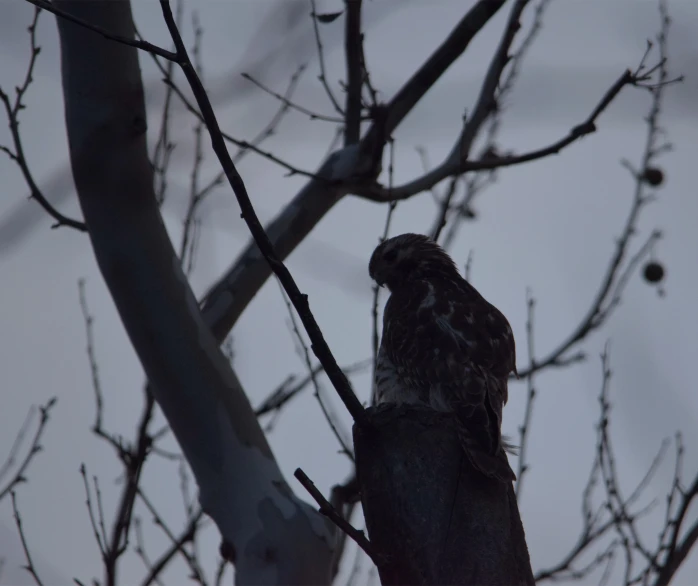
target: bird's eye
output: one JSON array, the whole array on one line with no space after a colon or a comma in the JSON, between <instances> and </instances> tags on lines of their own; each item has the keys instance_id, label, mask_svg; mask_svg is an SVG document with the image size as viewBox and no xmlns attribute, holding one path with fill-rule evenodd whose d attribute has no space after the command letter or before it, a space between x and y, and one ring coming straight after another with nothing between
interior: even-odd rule
<instances>
[{"instance_id":1,"label":"bird's eye","mask_svg":"<svg viewBox=\"0 0 698 586\"><path fill-rule=\"evenodd\" d=\"M390 249L392 250L388 250L384 255L384 259L388 262L391 263L395 260L397 256L397 251L394 249Z\"/></svg>"}]
</instances>

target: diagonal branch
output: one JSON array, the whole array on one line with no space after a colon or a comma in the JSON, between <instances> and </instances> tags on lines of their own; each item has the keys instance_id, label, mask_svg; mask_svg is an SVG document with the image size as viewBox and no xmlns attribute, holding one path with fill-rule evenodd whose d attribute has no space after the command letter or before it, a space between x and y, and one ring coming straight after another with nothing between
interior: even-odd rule
<instances>
[{"instance_id":1,"label":"diagonal branch","mask_svg":"<svg viewBox=\"0 0 698 586\"><path fill-rule=\"evenodd\" d=\"M312 342L312 349L324 367L325 371L354 420L360 423L366 423L366 418L363 407L354 394L348 379L336 362L309 307L307 295L301 293L291 274L275 252L274 247L261 224L251 203L244 183L229 154L210 101L191 61L176 25L168 0L160 1L166 23L175 45L178 62L191 87L208 129L213 149L217 156L239 203L242 217L247 224L262 254L283 286L295 308Z\"/></svg>"},{"instance_id":2,"label":"diagonal branch","mask_svg":"<svg viewBox=\"0 0 698 586\"><path fill-rule=\"evenodd\" d=\"M0 150L6 153L18 166L30 190L30 199L36 200L39 204L56 222L52 227L56 228L62 226L70 227L82 232L87 231L84 223L66 216L57 210L44 195L35 181L28 164L24 151L23 144L19 130L19 112L25 108L23 100L33 79L33 74L36 62L41 49L36 42L36 31L41 8L36 7L33 20L28 29L30 40L31 54L24 81L15 88L16 93L14 102L10 100L9 95L0 88L0 99L4 106L13 143L14 151L6 146L0 146Z\"/></svg>"},{"instance_id":3,"label":"diagonal branch","mask_svg":"<svg viewBox=\"0 0 698 586\"><path fill-rule=\"evenodd\" d=\"M355 194L372 201L383 202L407 199L433 187L446 178L468 172L494 169L526 163L559 153L564 149L583 137L596 132L596 121L618 95L622 89L628 85L638 86L645 79L645 75L639 76L627 69L605 93L586 120L571 129L566 136L545 147L519 155L496 157L488 157L474 161L463 160L452 155L441 164L420 177L400 186L393 187L391 191L384 187L374 185L358 191Z\"/></svg>"},{"instance_id":4,"label":"diagonal branch","mask_svg":"<svg viewBox=\"0 0 698 586\"><path fill-rule=\"evenodd\" d=\"M61 18L97 33L107 39L118 42L118 43L152 53L171 61L176 61L176 54L146 41L136 39L115 33L104 27L96 25L69 12L58 7L57 3L46 0L25 0L39 8L46 10Z\"/></svg>"},{"instance_id":5,"label":"diagonal branch","mask_svg":"<svg viewBox=\"0 0 698 586\"><path fill-rule=\"evenodd\" d=\"M446 70L465 50L476 35L504 4L504 0L480 0L467 13L446 39L403 86L388 104L382 107L383 119L374 122L359 145L350 145L330 155L313 177L268 226L266 231L280 259L286 258L335 204L348 194L359 191L359 183L370 183L378 175L380 154L387 138ZM223 340L254 296L272 273L253 240L233 263L229 269L207 293L202 308L206 321L218 340Z\"/></svg>"},{"instance_id":6,"label":"diagonal branch","mask_svg":"<svg viewBox=\"0 0 698 586\"><path fill-rule=\"evenodd\" d=\"M19 484L26 481L25 472L36 455L42 451L41 440L50 417L50 413L57 401L57 397L53 397L44 405L39 407L40 414L40 418L27 452L17 467L13 476L9 479L4 487L0 487L0 501ZM0 481L13 468L16 462L17 453L23 442L27 430L35 412L33 406L28 414L26 419L17 435L6 460L0 468Z\"/></svg>"}]
</instances>

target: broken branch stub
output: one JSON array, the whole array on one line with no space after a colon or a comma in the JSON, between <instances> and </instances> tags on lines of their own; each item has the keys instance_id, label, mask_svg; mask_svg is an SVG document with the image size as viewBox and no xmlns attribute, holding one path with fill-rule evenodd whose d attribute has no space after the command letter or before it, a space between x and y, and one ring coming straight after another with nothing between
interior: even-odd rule
<instances>
[{"instance_id":1,"label":"broken branch stub","mask_svg":"<svg viewBox=\"0 0 698 586\"><path fill-rule=\"evenodd\" d=\"M457 438L452 417L422 408L390 407L368 410L370 426L353 425L357 471L368 535L376 555L382 584L510 586L534 584L525 537L512 485L500 483L477 472L465 458Z\"/></svg>"}]
</instances>

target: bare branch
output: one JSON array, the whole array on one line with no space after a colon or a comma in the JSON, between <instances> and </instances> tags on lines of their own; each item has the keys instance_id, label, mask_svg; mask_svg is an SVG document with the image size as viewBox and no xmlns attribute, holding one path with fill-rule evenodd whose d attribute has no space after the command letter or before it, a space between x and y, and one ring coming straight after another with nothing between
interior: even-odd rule
<instances>
[{"instance_id":1,"label":"bare branch","mask_svg":"<svg viewBox=\"0 0 698 586\"><path fill-rule=\"evenodd\" d=\"M642 172L631 171L635 184L632 204L620 237L609 263L599 289L587 313L575 329L558 347L536 363L535 369L539 370L558 363L570 349L603 324L620 303L622 294L631 274L661 236L658 230L653 231L634 255L624 264L625 260L629 253L630 241L637 231L637 225L641 211L652 201L652 196L647 193L648 186ZM617 93L627 83L635 85L648 80L656 72L659 80L651 88L652 100L649 114L646 118L647 128L647 136L640 167L643 171L652 167L657 156L663 152L666 145L657 145L660 134L659 120L663 91L667 84L668 74L665 47L660 42L660 52L658 64L647 70L645 63L651 44L634 73L628 72L615 83L616 93L612 88L585 124L589 124L612 100ZM666 32L664 23L660 37L665 39ZM521 370L520 376L528 376L529 370Z\"/></svg>"},{"instance_id":2,"label":"bare branch","mask_svg":"<svg viewBox=\"0 0 698 586\"><path fill-rule=\"evenodd\" d=\"M170 140L170 117L173 93L173 88L166 84L162 114L160 122L160 129L153 153L152 161L154 173L154 186L155 196L160 205L164 202L168 186L167 177L171 156L175 146ZM171 77L174 71L175 63L168 60L164 68L166 77ZM182 2L178 1L176 18L180 23L182 15ZM134 28L136 32L136 37L143 38L140 34L134 24ZM157 63L159 63L156 55L150 54Z\"/></svg>"},{"instance_id":3,"label":"bare branch","mask_svg":"<svg viewBox=\"0 0 698 586\"><path fill-rule=\"evenodd\" d=\"M317 113L297 104L286 97L270 89L261 82L257 80L249 74L245 73L241 73L242 77L248 80L262 90L275 98L288 108L295 110L307 116L312 120L319 120L341 124L344 121L340 118L335 116L329 116ZM306 69L306 65L301 65L298 73L302 73Z\"/></svg>"},{"instance_id":4,"label":"bare branch","mask_svg":"<svg viewBox=\"0 0 698 586\"><path fill-rule=\"evenodd\" d=\"M371 380L372 382L371 405L375 402L375 372L379 348L378 305L379 307L380 288L376 282L372 285L373 291L373 297L371 314L372 320L372 344L373 372ZM383 232L379 240L382 243L388 238L393 215L398 202L391 202L388 207ZM392 185L393 172L394 168L394 141L390 141L390 148L389 171L389 185Z\"/></svg>"},{"instance_id":5,"label":"bare branch","mask_svg":"<svg viewBox=\"0 0 698 586\"><path fill-rule=\"evenodd\" d=\"M30 190L30 198L36 200L39 204L56 222L52 227L57 228L61 226L68 226L84 233L87 229L84 223L70 218L61 213L51 204L38 187L29 168L19 130L19 112L25 108L23 100L33 79L34 68L41 49L36 43L36 30L41 8L36 7L32 22L28 28L31 52L24 81L16 87L16 93L14 102L10 100L9 95L0 88L0 97L5 109L14 147L14 151L8 147L0 145L0 150L6 153L18 166Z\"/></svg>"},{"instance_id":6,"label":"bare branch","mask_svg":"<svg viewBox=\"0 0 698 586\"><path fill-rule=\"evenodd\" d=\"M626 70L608 90L586 120L569 131L568 135L548 146L520 155L487 158L475 161L460 161L451 162L447 161L427 174L404 185L394 187L389 195L384 187L376 186L355 190L356 195L372 201L382 202L407 199L429 189L447 177L458 175L471 171L487 170L516 165L540 159L558 153L581 138L596 131L596 120L617 96L624 87L628 85L639 86L641 81L645 79L644 75L638 78L631 70Z\"/></svg>"},{"instance_id":7,"label":"bare branch","mask_svg":"<svg viewBox=\"0 0 698 586\"><path fill-rule=\"evenodd\" d=\"M9 493L10 493L21 483L26 482L26 478L25 474L34 457L43 450L41 440L50 416L51 410L57 402L57 397L51 397L44 406L39 406L40 418L27 452L25 456L18 466L15 472L4 487L0 487L0 501ZM33 418L34 408L31 408L10 449L7 459L0 469L0 482L11 470L15 464L17 455L20 448L23 443L25 435Z\"/></svg>"},{"instance_id":8,"label":"bare branch","mask_svg":"<svg viewBox=\"0 0 698 586\"><path fill-rule=\"evenodd\" d=\"M112 33L106 29L75 16L69 12L60 9L54 3L47 0L25 0L39 8L43 9L61 18L102 35L105 38L119 43L128 46L152 53L170 61L177 61L176 54L145 41L139 40Z\"/></svg>"},{"instance_id":9,"label":"bare branch","mask_svg":"<svg viewBox=\"0 0 698 586\"><path fill-rule=\"evenodd\" d=\"M24 553L27 563L23 567L32 577L37 586L43 586L43 583L38 575L38 574L32 560L27 542L23 530L22 523L17 504L15 492L11 491L11 496L14 518Z\"/></svg>"},{"instance_id":10,"label":"bare branch","mask_svg":"<svg viewBox=\"0 0 698 586\"><path fill-rule=\"evenodd\" d=\"M356 529L348 523L324 497L304 472L299 468L295 471L294 475L318 504L320 513L324 515L341 530L355 541L364 552L376 563L376 558L371 545L364 532Z\"/></svg>"},{"instance_id":11,"label":"bare branch","mask_svg":"<svg viewBox=\"0 0 698 586\"><path fill-rule=\"evenodd\" d=\"M292 399L312 383L312 375L317 376L324 372L324 368L320 363L313 367L312 371L300 379L295 375L290 375L267 396L255 410L255 414L259 417L278 411L284 407L288 401ZM373 360L368 358L341 368L347 376L362 371L372 364Z\"/></svg>"},{"instance_id":12,"label":"bare branch","mask_svg":"<svg viewBox=\"0 0 698 586\"><path fill-rule=\"evenodd\" d=\"M174 20L168 0L161 0L161 5L167 26L175 44L178 62L188 80L208 128L214 151L218 157L241 208L241 214L248 226L260 250L288 294L311 340L313 351L323 365L338 394L355 421L365 423L366 419L363 407L354 394L348 380L336 362L310 310L307 296L301 293L288 269L278 257L272 243L261 224L251 203L244 183L229 155L214 112L204 88L191 62Z\"/></svg>"},{"instance_id":13,"label":"bare branch","mask_svg":"<svg viewBox=\"0 0 698 586\"><path fill-rule=\"evenodd\" d=\"M363 80L362 69L363 44L362 25L362 0L345 0L345 48L346 70L346 94L344 131L345 137L344 142L345 146L358 143L361 135L362 99Z\"/></svg>"},{"instance_id":14,"label":"bare branch","mask_svg":"<svg viewBox=\"0 0 698 586\"><path fill-rule=\"evenodd\" d=\"M168 549L160 560L152 569L157 570L157 574L150 573L154 576L158 575L167 563L162 563L166 557L170 559L175 553L179 553L184 558L192 573L191 578L203 586L207 584L203 571L195 557L185 550L184 545L193 540L199 523L204 512L198 511L190 520L188 526L184 533L177 538L159 514L150 500L139 487L138 490L138 496L152 515L154 524L161 528L172 544L172 548ZM149 575L143 585L152 582Z\"/></svg>"},{"instance_id":15,"label":"bare branch","mask_svg":"<svg viewBox=\"0 0 698 586\"><path fill-rule=\"evenodd\" d=\"M287 257L331 208L346 195L359 188L359 183L373 181L380 170L380 157L384 143L398 125L443 73L465 50L471 41L503 4L504 0L480 0L459 22L448 37L403 86L389 103L380 110L384 113L375 120L359 145L352 145L332 154L314 175L320 179L313 179L304 187L268 226L267 233L281 259ZM255 294L272 272L254 241L246 247L223 277L207 293L203 307L204 317L219 341L225 337Z\"/></svg>"},{"instance_id":16,"label":"bare branch","mask_svg":"<svg viewBox=\"0 0 698 586\"><path fill-rule=\"evenodd\" d=\"M98 524L94 509L92 502L91 491L89 485L85 464L83 463L80 467L80 473L83 479L83 484L86 497L85 503L88 511L88 515L95 539L103 559L105 558L107 551L106 552L107 545L98 528Z\"/></svg>"},{"instance_id":17,"label":"bare branch","mask_svg":"<svg viewBox=\"0 0 698 586\"><path fill-rule=\"evenodd\" d=\"M143 534L142 523L140 517L134 517L133 524L136 543L134 549L135 553L140 557L149 573L150 577L153 573L153 564L145 550L145 540ZM157 574L152 578L151 583L154 581L160 586L162 586L162 582Z\"/></svg>"},{"instance_id":18,"label":"bare branch","mask_svg":"<svg viewBox=\"0 0 698 586\"><path fill-rule=\"evenodd\" d=\"M335 110L344 118L344 113L329 85L327 77L325 62L324 51L319 26L318 15L316 9L316 0L310 0L311 10L311 18L313 25L320 69L319 79L323 86L327 95Z\"/></svg>"},{"instance_id":19,"label":"bare branch","mask_svg":"<svg viewBox=\"0 0 698 586\"><path fill-rule=\"evenodd\" d=\"M199 511L193 515L185 528L180 535L173 539L171 546L153 563L150 565L149 572L145 579L141 582L141 586L148 586L154 582L158 582L160 575L174 557L179 553L190 563L190 556L183 547L193 541L200 525L203 515L203 511ZM199 564L194 564L198 571ZM192 568L192 572L196 571Z\"/></svg>"},{"instance_id":20,"label":"bare branch","mask_svg":"<svg viewBox=\"0 0 698 586\"><path fill-rule=\"evenodd\" d=\"M533 332L535 300L531 292L527 291L527 319L526 323L527 341L527 347L529 366L529 373L526 377L527 387L527 394L523 421L519 429L519 453L517 477L517 481L515 487L515 493L517 500L520 499L522 488L522 481L528 469L528 465L526 460L528 436L532 419L533 405L536 393L534 386L534 371L535 362L534 339L534 330Z\"/></svg>"},{"instance_id":21,"label":"bare branch","mask_svg":"<svg viewBox=\"0 0 698 586\"><path fill-rule=\"evenodd\" d=\"M340 432L339 433L338 424L331 415L321 396L321 391L319 382L315 373L310 356L310 352L300 331L290 302L281 284L279 283L280 290L289 314L292 331L298 343L314 389L314 395L320 406L323 415L339 443L341 447L340 453L345 454L354 463L354 456L353 451Z\"/></svg>"},{"instance_id":22,"label":"bare branch","mask_svg":"<svg viewBox=\"0 0 698 586\"><path fill-rule=\"evenodd\" d=\"M500 81L495 97L495 106L484 122L487 126L485 143L481 149L480 160L493 157L500 157L497 147L497 138L502 125L503 114L505 110L507 97L512 93L527 54L541 30L545 12L551 0L540 0L536 7L533 22L516 51L509 58L506 69L506 73ZM463 221L467 219L473 219L475 215L472 206L475 197L496 181L497 176L496 168L468 174L465 179L465 192L461 200L455 207L452 214L450 207L460 175L455 175L451 177L447 194L440 204L440 221L445 225L451 215L452 221L443 243L444 249L450 247Z\"/></svg>"}]
</instances>

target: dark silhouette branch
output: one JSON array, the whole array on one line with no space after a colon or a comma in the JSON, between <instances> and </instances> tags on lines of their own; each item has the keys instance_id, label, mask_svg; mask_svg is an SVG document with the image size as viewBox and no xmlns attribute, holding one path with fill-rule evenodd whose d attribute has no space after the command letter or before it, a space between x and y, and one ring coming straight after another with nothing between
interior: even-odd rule
<instances>
[{"instance_id":1,"label":"dark silhouette branch","mask_svg":"<svg viewBox=\"0 0 698 586\"><path fill-rule=\"evenodd\" d=\"M161 554L155 561L149 564L149 573L141 583L141 586L148 586L154 582L158 582L161 574L177 554L182 554L186 559L189 554L184 550L184 546L188 543L192 542L199 528L202 512L198 512L188 523L186 527L166 551Z\"/></svg>"},{"instance_id":2,"label":"dark silhouette branch","mask_svg":"<svg viewBox=\"0 0 698 586\"><path fill-rule=\"evenodd\" d=\"M288 298L280 284L279 284L283 298L289 314L290 323L292 332L299 346L302 358L308 371L314 390L314 395L319 405L323 415L333 433L341 447L340 453L345 454L353 463L354 457L352 449L339 430L339 423L330 412L321 395L321 390L317 375L313 367L308 347L304 340L295 317L293 309Z\"/></svg>"},{"instance_id":3,"label":"dark silhouette branch","mask_svg":"<svg viewBox=\"0 0 698 586\"><path fill-rule=\"evenodd\" d=\"M165 59L172 61L177 61L176 53L164 49L146 41L138 40L113 33L103 27L91 23L57 7L55 4L46 0L25 0L39 8L43 9L61 18L102 35L104 38L157 55Z\"/></svg>"},{"instance_id":4,"label":"dark silhouette branch","mask_svg":"<svg viewBox=\"0 0 698 586\"><path fill-rule=\"evenodd\" d=\"M319 506L319 512L325 516L348 536L352 538L363 551L376 563L376 555L370 543L363 532L354 528L330 503L315 486L314 484L301 468L297 468L294 475L313 498Z\"/></svg>"},{"instance_id":5,"label":"dark silhouette branch","mask_svg":"<svg viewBox=\"0 0 698 586\"><path fill-rule=\"evenodd\" d=\"M282 259L288 256L335 204L358 187L356 177L361 178L359 182L372 181L378 174L383 145L398 125L447 69L465 50L471 41L503 4L504 0L480 0L460 21L446 39L402 87L388 104L381 107L382 115L374 121L359 145L352 145L332 154L321 166L317 173L268 226L267 233L274 243L276 251ZM207 293L203 307L204 314L217 339L222 340L228 333L250 301L272 273L253 240L233 263L231 267Z\"/></svg>"},{"instance_id":6,"label":"dark silhouette branch","mask_svg":"<svg viewBox=\"0 0 698 586\"><path fill-rule=\"evenodd\" d=\"M39 407L40 418L26 454L17 466L12 476L4 486L0 486L0 501L13 491L20 484L27 481L26 472L33 459L43 450L41 441L50 417L51 412L57 401L57 397L52 397L44 405ZM12 445L5 461L0 468L0 482L11 472L17 462L18 453L24 442L25 436L33 419L35 408L31 408Z\"/></svg>"},{"instance_id":7,"label":"dark silhouette branch","mask_svg":"<svg viewBox=\"0 0 698 586\"><path fill-rule=\"evenodd\" d=\"M270 393L259 405L255 410L255 414L259 417L277 412L283 408L286 404L300 393L306 388L311 385L313 376L318 377L324 370L322 364L316 364L309 373L301 378L296 375L290 375ZM341 368L347 376L361 372L371 365L373 360L368 358L346 366Z\"/></svg>"},{"instance_id":8,"label":"dark silhouette branch","mask_svg":"<svg viewBox=\"0 0 698 586\"><path fill-rule=\"evenodd\" d=\"M43 194L35 181L28 164L19 130L19 114L25 107L23 100L33 80L33 74L36 62L41 49L37 44L36 37L37 24L41 9L36 7L32 22L28 28L31 50L29 63L23 82L15 88L15 97L13 102L8 95L0 86L0 99L4 106L11 134L14 150L0 144L0 150L6 153L18 166L30 190L30 198L36 200L39 204L56 222L52 227L56 228L66 226L85 233L87 229L84 223L68 217L58 211Z\"/></svg>"},{"instance_id":9,"label":"dark silhouette branch","mask_svg":"<svg viewBox=\"0 0 698 586\"><path fill-rule=\"evenodd\" d=\"M519 428L518 460L517 479L515 487L515 494L518 502L522 491L523 479L528 470L527 456L528 438L528 434L530 430L534 403L536 392L534 385L534 372L532 367L535 363L534 338L534 318L535 300L530 290L527 294L527 318L526 322L527 344L527 350L529 365L529 372L526 377L527 393L523 420Z\"/></svg>"},{"instance_id":10,"label":"dark silhouette branch","mask_svg":"<svg viewBox=\"0 0 698 586\"><path fill-rule=\"evenodd\" d=\"M16 500L16 496L14 491L10 492L12 502L13 514L25 557L27 563L23 567L32 577L37 586L43 586L43 583L38 574L33 562L23 529L22 522Z\"/></svg>"},{"instance_id":11,"label":"dark silhouette branch","mask_svg":"<svg viewBox=\"0 0 698 586\"><path fill-rule=\"evenodd\" d=\"M288 108L295 110L307 116L312 120L318 120L340 124L344 121L340 118L335 116L329 116L314 112L294 102L288 97L280 94L272 90L249 74L242 72L242 77L248 80L263 91L275 98ZM296 75L305 71L307 65L301 65Z\"/></svg>"},{"instance_id":12,"label":"dark silhouette branch","mask_svg":"<svg viewBox=\"0 0 698 586\"><path fill-rule=\"evenodd\" d=\"M346 146L358 143L361 135L363 72L363 51L362 46L363 42L362 25L362 0L345 0L345 49L346 71L346 89L344 131L344 145Z\"/></svg>"},{"instance_id":13,"label":"dark silhouette branch","mask_svg":"<svg viewBox=\"0 0 698 586\"><path fill-rule=\"evenodd\" d=\"M578 325L566 339L555 349L529 369L523 369L518 372L523 378L531 372L555 365L570 350L590 333L600 327L609 317L620 303L623 292L628 283L630 277L641 260L645 258L653 246L661 237L661 232L655 229L636 252L628 260L631 239L637 234L637 226L641 211L653 200L653 196L647 193L648 187L641 171L631 171L635 184L632 204L623 228L596 295L589 310ZM625 72L631 81L621 83L622 78L613 86L619 89L626 83L636 84L649 79L656 72L659 80L651 89L652 101L649 113L646 118L647 128L647 136L640 166L641 170L652 167L658 155L666 150L667 145L657 143L660 137L659 120L663 90L667 87L668 74L666 57L660 46L660 57L657 65L647 70L644 63L653 44L648 43L648 48L635 73ZM607 104L611 102L615 94L611 89L594 112L599 114Z\"/></svg>"},{"instance_id":14,"label":"dark silhouette branch","mask_svg":"<svg viewBox=\"0 0 698 586\"><path fill-rule=\"evenodd\" d=\"M320 32L316 0L310 0L311 10L311 19L313 23L313 27L319 63L320 71L319 79L323 86L326 94L337 113L344 119L345 114L330 87L327 77L327 71L325 63L324 49Z\"/></svg>"},{"instance_id":15,"label":"dark silhouette branch","mask_svg":"<svg viewBox=\"0 0 698 586\"><path fill-rule=\"evenodd\" d=\"M247 224L262 254L288 294L311 340L313 351L323 365L338 394L355 421L365 422L364 409L354 394L348 380L336 362L310 310L307 296L300 292L291 274L275 252L274 247L259 220L249 198L245 185L228 152L213 109L203 86L192 64L178 30L168 0L160 1L166 23L175 45L178 62L191 87L208 128L213 149L217 156L240 206L242 217Z\"/></svg>"}]
</instances>

